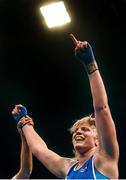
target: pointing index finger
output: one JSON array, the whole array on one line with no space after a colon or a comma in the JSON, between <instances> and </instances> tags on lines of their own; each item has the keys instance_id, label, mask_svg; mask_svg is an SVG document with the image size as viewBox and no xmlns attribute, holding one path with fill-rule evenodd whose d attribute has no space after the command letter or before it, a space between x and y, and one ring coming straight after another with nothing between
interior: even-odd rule
<instances>
[{"instance_id":1,"label":"pointing index finger","mask_svg":"<svg viewBox=\"0 0 126 180\"><path fill-rule=\"evenodd\" d=\"M71 32L70 36L75 46L77 45L78 41L72 33Z\"/></svg>"}]
</instances>

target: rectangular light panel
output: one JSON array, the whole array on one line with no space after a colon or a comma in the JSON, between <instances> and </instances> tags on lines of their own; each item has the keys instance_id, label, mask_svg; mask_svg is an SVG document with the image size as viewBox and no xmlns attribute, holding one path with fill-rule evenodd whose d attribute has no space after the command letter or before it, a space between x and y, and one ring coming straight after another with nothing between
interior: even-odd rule
<instances>
[{"instance_id":1,"label":"rectangular light panel","mask_svg":"<svg viewBox=\"0 0 126 180\"><path fill-rule=\"evenodd\" d=\"M66 10L65 6L63 1L59 1L61 2L52 3L45 6L42 6L40 9L41 12L44 17L46 23L49 28L50 28L63 25L71 21L70 17L67 11Z\"/></svg>"}]
</instances>

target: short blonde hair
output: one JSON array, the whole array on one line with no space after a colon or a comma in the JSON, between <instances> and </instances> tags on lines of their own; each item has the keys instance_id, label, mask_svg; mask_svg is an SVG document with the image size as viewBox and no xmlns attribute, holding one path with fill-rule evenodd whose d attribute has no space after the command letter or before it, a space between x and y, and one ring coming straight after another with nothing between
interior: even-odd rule
<instances>
[{"instance_id":1,"label":"short blonde hair","mask_svg":"<svg viewBox=\"0 0 126 180\"><path fill-rule=\"evenodd\" d=\"M95 135L98 140L97 128L96 130L96 124L95 117L92 116L92 113L91 115L84 117L78 120L76 120L76 121L69 130L70 130L70 132L72 135L75 131L77 127L78 127L85 122L87 122L89 125L93 130L94 133L95 131ZM75 149L73 151L74 157L77 161L78 159L78 154Z\"/></svg>"},{"instance_id":2,"label":"short blonde hair","mask_svg":"<svg viewBox=\"0 0 126 180\"><path fill-rule=\"evenodd\" d=\"M94 116L93 118L92 115L88 115L90 116L87 116L78 120L74 123L70 129L70 133L73 134L73 133L77 127L84 123L85 122L87 122L90 126L90 127L94 129L95 127L96 129L96 124Z\"/></svg>"}]
</instances>

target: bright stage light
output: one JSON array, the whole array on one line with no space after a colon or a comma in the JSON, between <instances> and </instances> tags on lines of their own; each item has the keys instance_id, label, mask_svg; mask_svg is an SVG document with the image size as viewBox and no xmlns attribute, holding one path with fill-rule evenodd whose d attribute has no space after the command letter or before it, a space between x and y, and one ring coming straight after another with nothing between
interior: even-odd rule
<instances>
[{"instance_id":1,"label":"bright stage light","mask_svg":"<svg viewBox=\"0 0 126 180\"><path fill-rule=\"evenodd\" d=\"M45 6L42 6L40 9L41 12L44 17L46 23L49 28L50 28L63 25L71 21L70 17L67 11L66 10L64 3L62 1L60 2L52 3Z\"/></svg>"}]
</instances>

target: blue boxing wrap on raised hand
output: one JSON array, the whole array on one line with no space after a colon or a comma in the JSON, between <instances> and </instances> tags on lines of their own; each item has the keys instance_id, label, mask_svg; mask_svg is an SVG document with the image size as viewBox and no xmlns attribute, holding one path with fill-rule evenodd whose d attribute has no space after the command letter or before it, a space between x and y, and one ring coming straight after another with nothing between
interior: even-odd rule
<instances>
[{"instance_id":1,"label":"blue boxing wrap on raised hand","mask_svg":"<svg viewBox=\"0 0 126 180\"><path fill-rule=\"evenodd\" d=\"M76 51L75 55L81 62L84 66L88 74L91 74L97 70L98 70L98 68L97 64L95 60L94 54L91 46L88 42L87 45L88 46L78 49L80 50Z\"/></svg>"},{"instance_id":2,"label":"blue boxing wrap on raised hand","mask_svg":"<svg viewBox=\"0 0 126 180\"><path fill-rule=\"evenodd\" d=\"M17 113L13 115L13 118L18 122L21 118L26 116L27 115L27 111L26 107L22 106L21 108L20 106L20 112Z\"/></svg>"},{"instance_id":3,"label":"blue boxing wrap on raised hand","mask_svg":"<svg viewBox=\"0 0 126 180\"><path fill-rule=\"evenodd\" d=\"M91 46L88 42L87 47L82 48L75 53L75 56L83 63L87 66L88 64L92 63L95 59L93 51Z\"/></svg>"}]
</instances>

